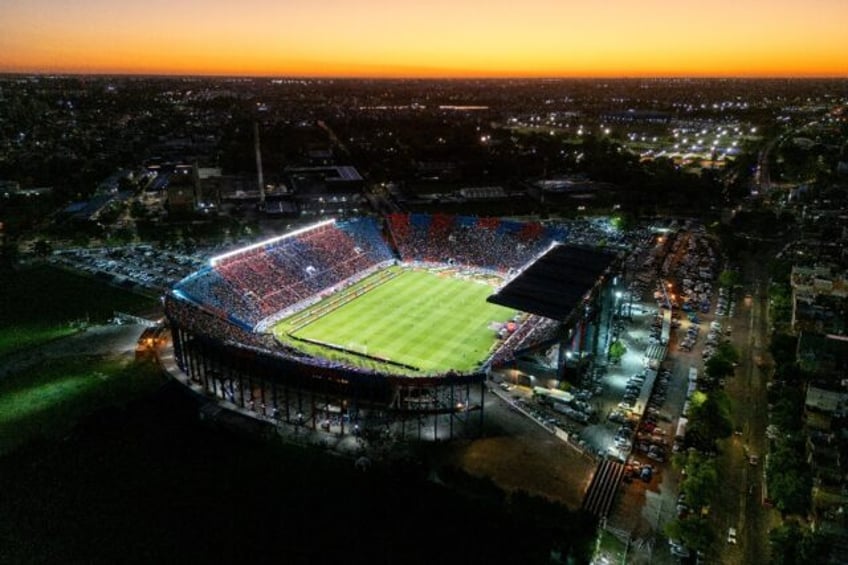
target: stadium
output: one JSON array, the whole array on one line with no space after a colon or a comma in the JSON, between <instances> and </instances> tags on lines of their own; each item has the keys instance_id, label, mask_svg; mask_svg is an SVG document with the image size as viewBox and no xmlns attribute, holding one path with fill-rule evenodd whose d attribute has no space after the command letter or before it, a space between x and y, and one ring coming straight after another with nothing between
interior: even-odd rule
<instances>
[{"instance_id":1,"label":"stadium","mask_svg":"<svg viewBox=\"0 0 848 565\"><path fill-rule=\"evenodd\" d=\"M475 435L482 429L486 397L485 382L493 368L510 366L523 351L554 346L562 359L558 372L566 371L565 355L584 351L593 327L598 325L603 284L614 255L565 245L568 233L555 227L493 218L397 213L382 219L368 217L326 221L211 258L208 265L179 282L165 297L165 311L173 340L175 360L185 383L224 406L245 411L261 419L338 434L386 434L401 438L438 439Z\"/></svg>"}]
</instances>

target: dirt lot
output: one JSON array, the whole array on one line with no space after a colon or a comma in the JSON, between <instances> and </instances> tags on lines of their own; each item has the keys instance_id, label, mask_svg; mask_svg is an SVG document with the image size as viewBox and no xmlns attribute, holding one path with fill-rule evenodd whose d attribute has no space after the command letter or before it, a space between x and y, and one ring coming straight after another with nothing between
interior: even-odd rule
<instances>
[{"instance_id":1,"label":"dirt lot","mask_svg":"<svg viewBox=\"0 0 848 565\"><path fill-rule=\"evenodd\" d=\"M455 465L476 476L490 478L500 487L509 491L522 490L558 501L573 509L580 508L587 488L597 464L526 418L508 410L502 402L490 396L486 406L488 421L491 427L486 437L446 448L441 454L441 463ZM500 429L511 430L504 433Z\"/></svg>"}]
</instances>

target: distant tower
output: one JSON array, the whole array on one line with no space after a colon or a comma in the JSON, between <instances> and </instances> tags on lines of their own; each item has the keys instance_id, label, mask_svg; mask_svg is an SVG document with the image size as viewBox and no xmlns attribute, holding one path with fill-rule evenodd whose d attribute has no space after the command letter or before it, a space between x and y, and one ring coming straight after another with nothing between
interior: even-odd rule
<instances>
[{"instance_id":1,"label":"distant tower","mask_svg":"<svg viewBox=\"0 0 848 565\"><path fill-rule=\"evenodd\" d=\"M257 173L257 177L260 199L260 207L264 207L265 203L265 193L263 172L261 156L260 145L258 122L254 121L254 142Z\"/></svg>"}]
</instances>

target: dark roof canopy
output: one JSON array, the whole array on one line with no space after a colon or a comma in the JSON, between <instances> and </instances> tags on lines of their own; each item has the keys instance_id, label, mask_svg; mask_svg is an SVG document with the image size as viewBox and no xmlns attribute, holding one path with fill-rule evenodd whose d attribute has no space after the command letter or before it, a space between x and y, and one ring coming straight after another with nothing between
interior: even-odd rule
<instances>
[{"instance_id":1,"label":"dark roof canopy","mask_svg":"<svg viewBox=\"0 0 848 565\"><path fill-rule=\"evenodd\" d=\"M585 295L590 291L616 258L615 254L567 245L556 245L505 286L497 293L489 297L487 301L519 310L563 321L580 305Z\"/></svg>"}]
</instances>

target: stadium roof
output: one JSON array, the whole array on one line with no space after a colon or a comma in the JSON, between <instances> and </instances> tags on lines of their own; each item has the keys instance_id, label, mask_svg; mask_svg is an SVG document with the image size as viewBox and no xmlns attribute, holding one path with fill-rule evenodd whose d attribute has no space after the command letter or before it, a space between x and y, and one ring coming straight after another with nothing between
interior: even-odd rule
<instances>
[{"instance_id":1,"label":"stadium roof","mask_svg":"<svg viewBox=\"0 0 848 565\"><path fill-rule=\"evenodd\" d=\"M490 302L557 320L564 321L576 309L617 257L611 253L565 245L556 245L511 281L498 292L486 299Z\"/></svg>"}]
</instances>

